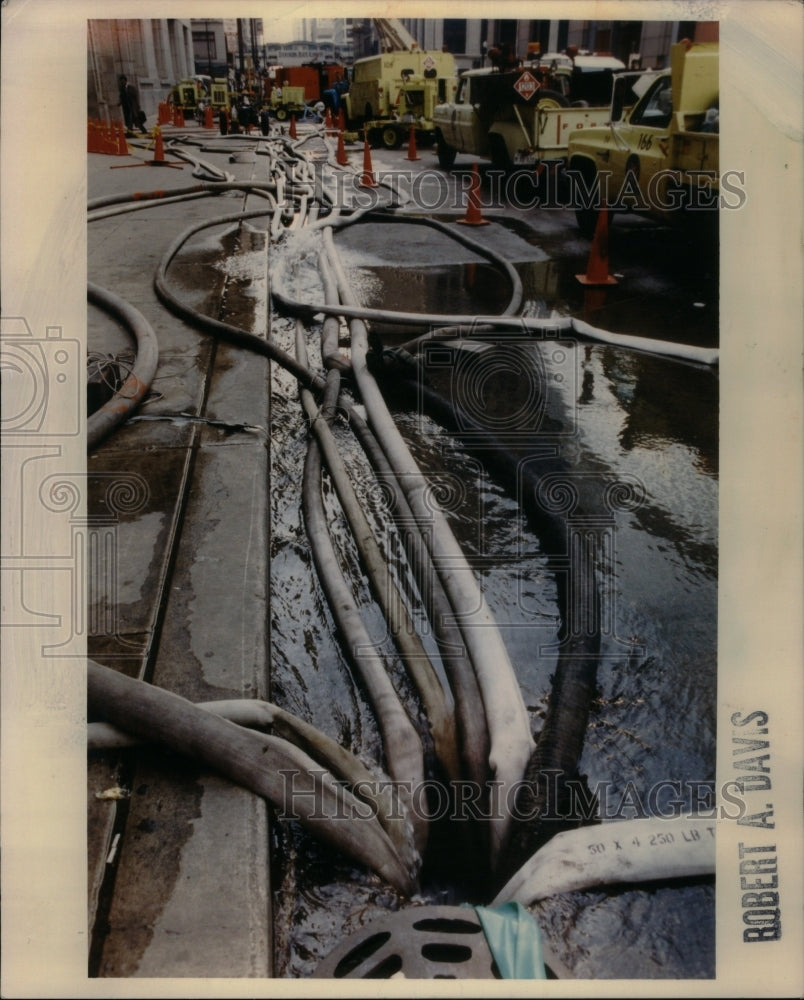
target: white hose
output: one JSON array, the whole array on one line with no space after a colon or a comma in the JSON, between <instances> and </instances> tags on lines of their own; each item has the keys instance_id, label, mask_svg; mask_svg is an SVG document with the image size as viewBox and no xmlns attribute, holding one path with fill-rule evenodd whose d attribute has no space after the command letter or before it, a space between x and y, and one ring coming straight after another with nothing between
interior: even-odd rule
<instances>
[{"instance_id":1,"label":"white hose","mask_svg":"<svg viewBox=\"0 0 804 1000\"><path fill-rule=\"evenodd\" d=\"M158 341L152 326L139 310L112 292L89 283L87 295L89 300L117 318L135 337L137 346L136 361L124 383L115 391L114 395L87 419L87 449L92 450L116 427L128 417L141 402L149 390L157 369L159 357Z\"/></svg>"},{"instance_id":2,"label":"white hose","mask_svg":"<svg viewBox=\"0 0 804 1000\"><path fill-rule=\"evenodd\" d=\"M581 828L558 834L526 862L501 890L489 906L494 907L513 901L526 905L556 894L607 885L710 875L715 872L715 820L686 815L667 819L655 818L626 820Z\"/></svg>"},{"instance_id":3,"label":"white hose","mask_svg":"<svg viewBox=\"0 0 804 1000\"><path fill-rule=\"evenodd\" d=\"M350 325L352 337L352 368L372 426L405 491L410 506L433 557L434 564L450 601L457 612L458 623L475 669L483 701L490 740L489 764L499 797L491 812L490 835L492 861L496 859L510 825L511 817L504 805L510 789L521 780L534 746L527 712L514 671L497 626L471 568L430 488L430 484L417 465L388 410L379 387L367 367L368 344L366 325L355 320ZM325 240L344 301L350 305L354 302L334 247L331 228L325 228Z\"/></svg>"}]
</instances>

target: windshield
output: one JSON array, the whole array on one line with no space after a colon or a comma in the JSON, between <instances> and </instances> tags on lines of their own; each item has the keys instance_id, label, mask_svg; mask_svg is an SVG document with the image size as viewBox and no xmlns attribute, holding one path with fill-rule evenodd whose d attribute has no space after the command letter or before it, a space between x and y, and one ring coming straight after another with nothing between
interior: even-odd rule
<instances>
[{"instance_id":1,"label":"windshield","mask_svg":"<svg viewBox=\"0 0 804 1000\"><path fill-rule=\"evenodd\" d=\"M636 108L630 123L659 128L663 128L669 125L672 115L672 82L671 77L667 76L658 80L648 92L643 102Z\"/></svg>"}]
</instances>

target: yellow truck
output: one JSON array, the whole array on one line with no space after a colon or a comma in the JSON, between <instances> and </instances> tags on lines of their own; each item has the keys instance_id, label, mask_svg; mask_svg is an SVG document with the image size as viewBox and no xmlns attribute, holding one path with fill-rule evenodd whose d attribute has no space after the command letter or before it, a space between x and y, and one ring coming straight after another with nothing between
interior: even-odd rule
<instances>
[{"instance_id":1,"label":"yellow truck","mask_svg":"<svg viewBox=\"0 0 804 1000\"><path fill-rule=\"evenodd\" d=\"M689 220L692 212L698 220L718 209L720 194L718 112L719 103L718 44L683 41L672 46L670 68L642 76L635 84L630 73L619 74L613 85L610 121L605 127L591 128L572 134L568 144L568 182L579 228L586 235L593 234L600 209L604 206L615 211L630 210L670 223ZM642 90L640 99L626 111L623 96L626 86Z\"/></svg>"},{"instance_id":2,"label":"yellow truck","mask_svg":"<svg viewBox=\"0 0 804 1000\"><path fill-rule=\"evenodd\" d=\"M450 53L413 48L408 50L395 50L357 60L354 65L348 93L343 98L349 128L363 128L370 143L392 149L398 148L409 137L410 127L414 127L418 140L428 141L433 138L432 116L435 105L454 97L457 82L454 58Z\"/></svg>"},{"instance_id":3,"label":"yellow truck","mask_svg":"<svg viewBox=\"0 0 804 1000\"><path fill-rule=\"evenodd\" d=\"M202 101L216 112L229 106L229 97L228 84L226 78L213 78L207 75L200 74L181 80L172 88L171 99L174 107L181 107L186 117L194 117L199 105Z\"/></svg>"}]
</instances>

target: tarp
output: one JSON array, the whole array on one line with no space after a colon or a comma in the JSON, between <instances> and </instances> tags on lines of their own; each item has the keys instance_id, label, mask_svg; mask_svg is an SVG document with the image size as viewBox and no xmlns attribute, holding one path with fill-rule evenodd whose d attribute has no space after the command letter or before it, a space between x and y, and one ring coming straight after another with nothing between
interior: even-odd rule
<instances>
[{"instance_id":1,"label":"tarp","mask_svg":"<svg viewBox=\"0 0 804 1000\"><path fill-rule=\"evenodd\" d=\"M546 979L539 928L527 909L518 902L509 902L495 908L474 907L484 932L488 945L503 979Z\"/></svg>"}]
</instances>

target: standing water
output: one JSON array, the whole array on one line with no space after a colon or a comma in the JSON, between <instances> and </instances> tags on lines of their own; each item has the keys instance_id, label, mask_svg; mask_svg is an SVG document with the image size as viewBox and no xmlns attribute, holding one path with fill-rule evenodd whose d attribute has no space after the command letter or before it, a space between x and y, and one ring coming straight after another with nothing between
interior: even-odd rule
<instances>
[{"instance_id":1,"label":"standing water","mask_svg":"<svg viewBox=\"0 0 804 1000\"><path fill-rule=\"evenodd\" d=\"M602 641L594 703L579 765L604 821L703 807L714 789L717 619L717 375L705 368L598 344L519 337L515 343L491 337L430 347L419 354L428 386L501 440L519 468L538 470L546 448L562 460L566 482L596 511L597 573L602 596ZM505 642L537 737L543 723L557 661L556 645L560 619L555 569L536 515L477 437L439 422L399 380L387 386L398 425L421 469L430 477L450 524L476 572ZM294 380L274 365L272 391L271 699L300 715L368 761L381 760L381 745L373 712L338 645L335 629L314 574L301 516L300 483L307 438ZM580 978L686 978L714 976L714 884L702 879L563 894L531 907L553 952ZM289 824L274 824L274 914L276 975L305 978L346 937L387 912L417 903L489 902L473 896L476 882L435 838L436 857L425 866L421 896L409 901ZM504 280L485 263L471 260L407 270L358 252L361 238L357 227L337 236L364 305L441 312L498 313L508 299ZM354 546L330 492L325 497L342 561L373 638L386 654L395 684L421 729L420 712L361 571ZM352 476L392 565L399 563L399 542L348 427L335 427ZM541 314L556 305L546 293L544 260L522 266L525 288L539 289L524 305L524 313ZM295 325L275 315L271 338L292 352ZM294 286L295 297L320 301L321 291L311 273ZM421 331L377 329L385 347L407 341ZM318 371L317 328L307 333L311 367Z\"/></svg>"}]
</instances>

